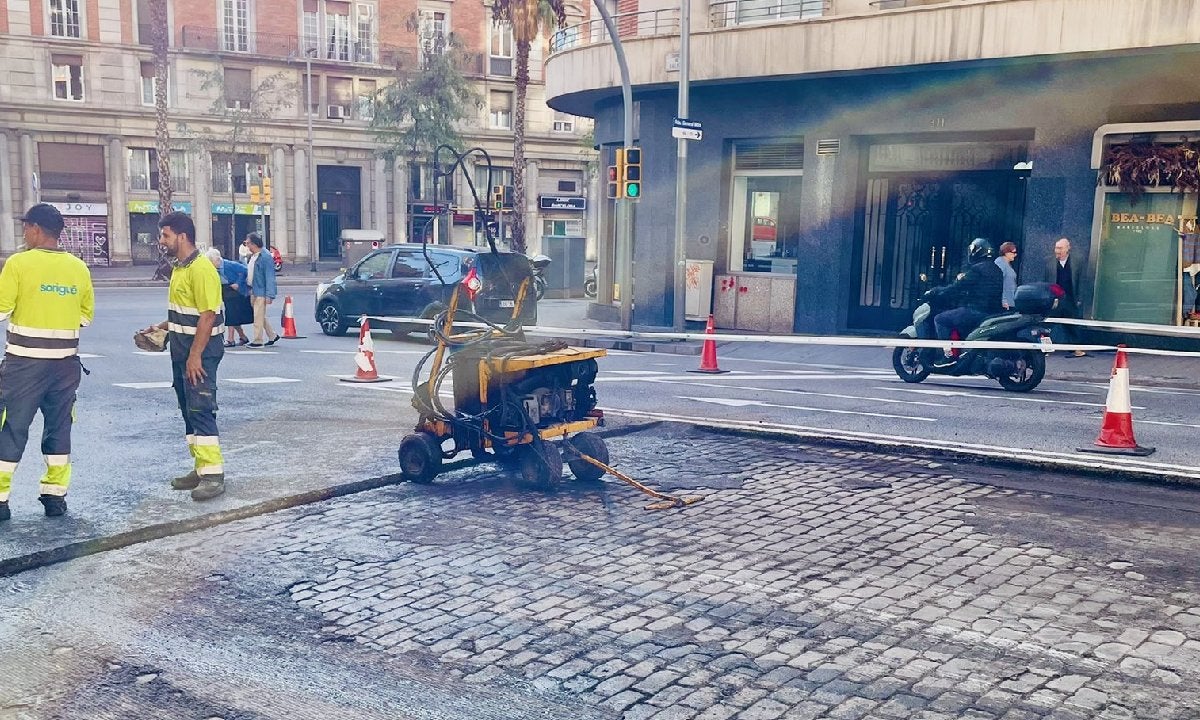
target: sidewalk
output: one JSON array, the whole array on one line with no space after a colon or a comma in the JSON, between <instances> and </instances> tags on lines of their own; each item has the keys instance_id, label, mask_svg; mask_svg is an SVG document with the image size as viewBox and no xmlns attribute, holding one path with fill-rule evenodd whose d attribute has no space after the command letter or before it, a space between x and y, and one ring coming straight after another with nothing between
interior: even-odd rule
<instances>
[{"instance_id":1,"label":"sidewalk","mask_svg":"<svg viewBox=\"0 0 1200 720\"><path fill-rule=\"evenodd\" d=\"M149 265L114 267L98 267L90 268L94 287L165 287L166 281L152 281L156 267ZM282 270L277 276L277 284L287 286L314 286L320 282L327 282L340 272L342 265L337 261L320 261L316 273L311 272L311 263L285 263Z\"/></svg>"}]
</instances>

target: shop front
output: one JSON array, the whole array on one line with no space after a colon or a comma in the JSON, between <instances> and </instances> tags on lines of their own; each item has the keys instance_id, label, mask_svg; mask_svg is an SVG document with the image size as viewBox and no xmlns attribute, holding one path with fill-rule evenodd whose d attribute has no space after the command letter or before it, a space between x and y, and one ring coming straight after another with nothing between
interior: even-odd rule
<instances>
[{"instance_id":1,"label":"shop front","mask_svg":"<svg viewBox=\"0 0 1200 720\"><path fill-rule=\"evenodd\" d=\"M131 241L131 256L133 265L157 265L160 254L158 239L159 235L158 223L160 216L158 200L132 200L127 203ZM193 215L193 203L186 201L176 202L172 201L172 209Z\"/></svg>"},{"instance_id":2,"label":"shop front","mask_svg":"<svg viewBox=\"0 0 1200 720\"><path fill-rule=\"evenodd\" d=\"M237 250L242 240L251 232L259 232L264 239L266 248L270 246L270 224L271 206L246 203L211 203L212 220L211 245L219 249L225 258L238 258Z\"/></svg>"},{"instance_id":3,"label":"shop front","mask_svg":"<svg viewBox=\"0 0 1200 720\"><path fill-rule=\"evenodd\" d=\"M111 256L108 230L108 205L104 203L60 202L50 202L63 215L64 227L60 240L60 246L65 250L77 256L90 267L106 267L110 265Z\"/></svg>"}]
</instances>

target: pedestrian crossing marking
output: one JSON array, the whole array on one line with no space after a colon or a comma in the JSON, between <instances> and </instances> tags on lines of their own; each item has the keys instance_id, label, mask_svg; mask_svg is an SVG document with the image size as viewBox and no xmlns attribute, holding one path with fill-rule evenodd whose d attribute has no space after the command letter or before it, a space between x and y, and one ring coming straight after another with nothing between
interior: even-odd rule
<instances>
[{"instance_id":1,"label":"pedestrian crossing marking","mask_svg":"<svg viewBox=\"0 0 1200 720\"><path fill-rule=\"evenodd\" d=\"M131 389L163 389L172 387L172 382L161 381L159 382L144 382L122 383L113 383L114 387L119 387Z\"/></svg>"},{"instance_id":2,"label":"pedestrian crossing marking","mask_svg":"<svg viewBox=\"0 0 1200 720\"><path fill-rule=\"evenodd\" d=\"M227 382L242 384L269 384L286 383L301 382L300 379L278 377L276 376L265 376L263 377L246 378L226 379Z\"/></svg>"},{"instance_id":3,"label":"pedestrian crossing marking","mask_svg":"<svg viewBox=\"0 0 1200 720\"><path fill-rule=\"evenodd\" d=\"M106 356L97 354L89 353L79 353L78 357L82 359L90 359L103 358Z\"/></svg>"}]
</instances>

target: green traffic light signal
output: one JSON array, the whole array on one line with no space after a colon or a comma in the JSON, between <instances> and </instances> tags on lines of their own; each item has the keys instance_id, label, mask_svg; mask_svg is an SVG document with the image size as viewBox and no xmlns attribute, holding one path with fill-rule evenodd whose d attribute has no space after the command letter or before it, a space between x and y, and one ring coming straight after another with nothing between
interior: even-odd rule
<instances>
[{"instance_id":1,"label":"green traffic light signal","mask_svg":"<svg viewBox=\"0 0 1200 720\"><path fill-rule=\"evenodd\" d=\"M640 183L634 182L628 182L625 187L625 193L628 198L636 198L640 196Z\"/></svg>"}]
</instances>

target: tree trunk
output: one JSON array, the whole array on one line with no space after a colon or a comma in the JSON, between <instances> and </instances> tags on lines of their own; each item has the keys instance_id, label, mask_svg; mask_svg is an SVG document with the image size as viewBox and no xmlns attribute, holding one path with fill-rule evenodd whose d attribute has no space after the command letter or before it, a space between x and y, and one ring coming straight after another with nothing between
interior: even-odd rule
<instances>
[{"instance_id":1,"label":"tree trunk","mask_svg":"<svg viewBox=\"0 0 1200 720\"><path fill-rule=\"evenodd\" d=\"M516 40L516 88L515 107L513 115L514 148L512 169L514 192L514 205L511 225L513 234L512 251L524 254L527 248L526 237L526 224L525 149L526 103L529 80L529 64L531 41Z\"/></svg>"},{"instance_id":2,"label":"tree trunk","mask_svg":"<svg viewBox=\"0 0 1200 720\"><path fill-rule=\"evenodd\" d=\"M169 59L168 54L169 46L167 0L150 0L150 13L155 84L154 94L156 121L156 149L158 176L159 210L160 215L171 212L173 188L170 161L170 139L168 125L168 111L167 96Z\"/></svg>"}]
</instances>

